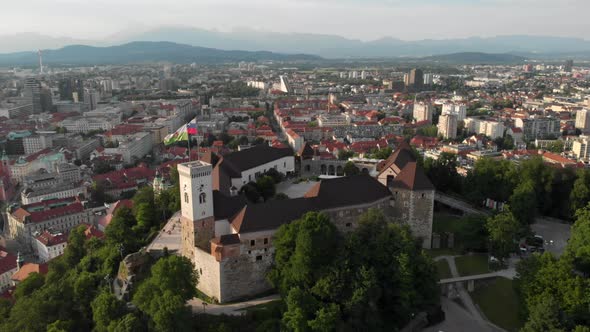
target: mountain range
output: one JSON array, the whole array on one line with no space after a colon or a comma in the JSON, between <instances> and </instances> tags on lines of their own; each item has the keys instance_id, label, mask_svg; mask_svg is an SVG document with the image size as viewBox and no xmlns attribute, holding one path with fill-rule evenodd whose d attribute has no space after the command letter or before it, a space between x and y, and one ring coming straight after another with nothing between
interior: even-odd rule
<instances>
[{"instance_id":1,"label":"mountain range","mask_svg":"<svg viewBox=\"0 0 590 332\"><path fill-rule=\"evenodd\" d=\"M294 54L312 54L327 58L423 57L443 54L469 52L498 53L509 53L532 58L590 58L590 41L578 38L535 36L518 36L476 37L457 39L406 41L390 37L367 41L352 39L334 35L266 32L244 28L236 29L230 32L225 32L188 27L161 27L140 32L126 33L119 33L101 40L84 40L49 37L37 34L0 35L0 53L27 51L39 49L53 49L74 44L81 44L95 46L110 46L124 44L136 41L148 41L157 42L164 41L223 50L265 51Z\"/></svg>"},{"instance_id":2,"label":"mountain range","mask_svg":"<svg viewBox=\"0 0 590 332\"><path fill-rule=\"evenodd\" d=\"M175 63L190 63L194 62L205 64L246 61L272 60L277 61L299 61L322 60L318 56L299 54L283 54L264 51L249 52L251 51L221 50L211 48L199 47L169 42L133 42L122 45L103 47L80 45L73 45L54 50L43 50L43 63L48 64L71 65L88 65L121 64L167 61ZM18 52L16 53L0 54L0 66L33 66L38 64L38 52Z\"/></svg>"}]
</instances>

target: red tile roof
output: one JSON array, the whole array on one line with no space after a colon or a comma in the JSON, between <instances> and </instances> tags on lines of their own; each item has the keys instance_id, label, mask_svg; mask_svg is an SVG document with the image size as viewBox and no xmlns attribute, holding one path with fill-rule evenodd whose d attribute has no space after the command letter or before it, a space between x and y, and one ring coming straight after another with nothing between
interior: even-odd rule
<instances>
[{"instance_id":1,"label":"red tile roof","mask_svg":"<svg viewBox=\"0 0 590 332\"><path fill-rule=\"evenodd\" d=\"M1 247L0 248L0 275L1 275L7 272L16 268L17 266L17 262L16 264L17 257L14 255L7 252L5 248Z\"/></svg>"},{"instance_id":2,"label":"red tile roof","mask_svg":"<svg viewBox=\"0 0 590 332\"><path fill-rule=\"evenodd\" d=\"M66 234L60 233L53 234L46 230L40 235L35 238L44 245L48 247L53 246L67 242L68 238Z\"/></svg>"},{"instance_id":3,"label":"red tile roof","mask_svg":"<svg viewBox=\"0 0 590 332\"><path fill-rule=\"evenodd\" d=\"M31 273L47 274L48 270L48 265L46 264L38 264L28 263L26 264L25 264L13 275L11 279L15 281L21 282L27 278Z\"/></svg>"}]
</instances>

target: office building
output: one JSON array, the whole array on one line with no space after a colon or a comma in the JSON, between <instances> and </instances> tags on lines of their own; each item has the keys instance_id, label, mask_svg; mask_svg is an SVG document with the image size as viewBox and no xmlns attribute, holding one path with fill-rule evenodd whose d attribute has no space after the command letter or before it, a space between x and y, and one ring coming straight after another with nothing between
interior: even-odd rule
<instances>
[{"instance_id":1,"label":"office building","mask_svg":"<svg viewBox=\"0 0 590 332\"><path fill-rule=\"evenodd\" d=\"M564 71L567 72L572 72L574 64L573 60L569 59L571 60L566 60L565 64L564 65Z\"/></svg>"},{"instance_id":2,"label":"office building","mask_svg":"<svg viewBox=\"0 0 590 332\"><path fill-rule=\"evenodd\" d=\"M420 69L412 69L405 77L405 85L408 87L414 87L418 88L423 86L424 82L424 75L422 70Z\"/></svg>"},{"instance_id":3,"label":"office building","mask_svg":"<svg viewBox=\"0 0 590 332\"><path fill-rule=\"evenodd\" d=\"M32 110L33 114L38 114L43 112L41 92L42 87L40 82L34 78L26 78L24 86L23 95L27 102L33 105Z\"/></svg>"},{"instance_id":4,"label":"office building","mask_svg":"<svg viewBox=\"0 0 590 332\"><path fill-rule=\"evenodd\" d=\"M78 102L83 101L84 93L84 84L83 80L69 77L71 78L65 78L59 81L59 88L60 100L66 100ZM78 100L74 100L76 95Z\"/></svg>"}]
</instances>

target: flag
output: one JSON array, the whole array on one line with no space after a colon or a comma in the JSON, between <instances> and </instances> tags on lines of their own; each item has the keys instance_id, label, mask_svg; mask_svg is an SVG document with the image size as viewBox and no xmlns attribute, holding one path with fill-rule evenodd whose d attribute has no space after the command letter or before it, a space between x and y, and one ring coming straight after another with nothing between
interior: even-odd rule
<instances>
[{"instance_id":1,"label":"flag","mask_svg":"<svg viewBox=\"0 0 590 332\"><path fill-rule=\"evenodd\" d=\"M188 141L189 139L189 134L187 130L187 124L186 124L181 127L175 132L166 136L164 139L164 144L166 145L170 145L180 141Z\"/></svg>"},{"instance_id":2,"label":"flag","mask_svg":"<svg viewBox=\"0 0 590 332\"><path fill-rule=\"evenodd\" d=\"M197 119L195 119L190 122L189 122L187 127L187 131L189 135L197 135L198 133L197 125L196 120Z\"/></svg>"}]
</instances>

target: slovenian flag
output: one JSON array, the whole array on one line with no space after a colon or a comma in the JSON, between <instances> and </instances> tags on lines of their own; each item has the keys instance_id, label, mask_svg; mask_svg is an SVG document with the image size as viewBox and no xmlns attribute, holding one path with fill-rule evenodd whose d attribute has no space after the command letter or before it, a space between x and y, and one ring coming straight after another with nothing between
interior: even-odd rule
<instances>
[{"instance_id":1,"label":"slovenian flag","mask_svg":"<svg viewBox=\"0 0 590 332\"><path fill-rule=\"evenodd\" d=\"M190 135L196 135L198 134L197 123L196 124L196 119L193 119L192 121L188 123L187 128L187 133Z\"/></svg>"},{"instance_id":2,"label":"slovenian flag","mask_svg":"<svg viewBox=\"0 0 590 332\"><path fill-rule=\"evenodd\" d=\"M166 145L170 145L180 141L188 141L188 134L189 136L187 129L188 125L186 124L181 127L175 132L166 136L164 139L164 144Z\"/></svg>"}]
</instances>

